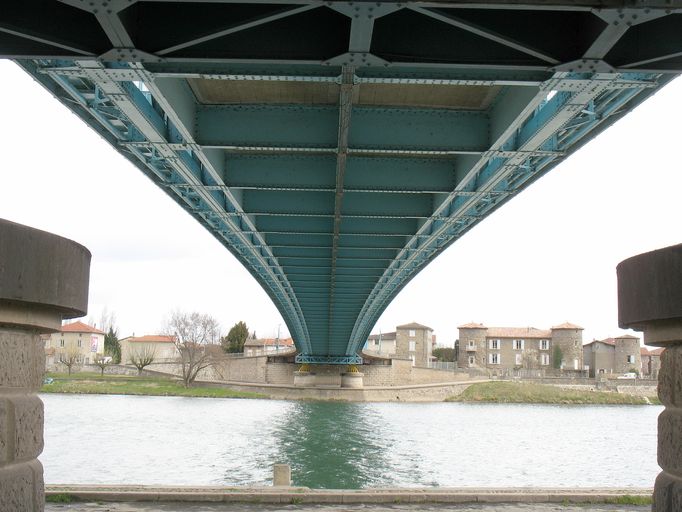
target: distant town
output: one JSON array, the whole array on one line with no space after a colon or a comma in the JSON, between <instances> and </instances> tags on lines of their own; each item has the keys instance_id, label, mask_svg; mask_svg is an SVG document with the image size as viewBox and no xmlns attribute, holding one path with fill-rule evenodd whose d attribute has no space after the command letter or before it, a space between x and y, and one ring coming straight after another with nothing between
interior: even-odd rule
<instances>
[{"instance_id":1,"label":"distant town","mask_svg":"<svg viewBox=\"0 0 682 512\"><path fill-rule=\"evenodd\" d=\"M642 345L639 338L629 335L584 342L582 326L566 322L544 329L532 327L499 327L470 322L459 326L459 336L452 347L439 346L433 328L416 322L400 325L392 332L375 333L369 336L361 352L364 364L355 366L301 365L295 363L296 348L291 337L260 338L242 322L235 324L225 336L219 337L215 320L194 314L203 331L196 325L183 334L148 334L119 338L112 324L103 330L82 320L64 324L58 332L43 335L46 370L50 372L92 371L141 374L150 371L182 377L188 387L194 380L306 387L384 387L455 382L470 379L535 379L568 378L588 384L612 381L655 381L658 377L662 349L651 349ZM182 320L188 323L190 315Z\"/></svg>"}]
</instances>

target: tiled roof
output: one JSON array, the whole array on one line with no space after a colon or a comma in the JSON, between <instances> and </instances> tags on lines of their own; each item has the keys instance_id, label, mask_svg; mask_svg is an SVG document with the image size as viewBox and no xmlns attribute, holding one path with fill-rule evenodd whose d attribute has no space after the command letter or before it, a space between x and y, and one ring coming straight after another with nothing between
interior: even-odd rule
<instances>
[{"instance_id":1,"label":"tiled roof","mask_svg":"<svg viewBox=\"0 0 682 512\"><path fill-rule=\"evenodd\" d=\"M396 328L399 329L418 329L433 330L433 329L427 326L414 322L406 324L397 326Z\"/></svg>"},{"instance_id":2,"label":"tiled roof","mask_svg":"<svg viewBox=\"0 0 682 512\"><path fill-rule=\"evenodd\" d=\"M79 321L77 321L72 323L63 325L61 328L61 332L91 333L104 335L105 333L91 326Z\"/></svg>"},{"instance_id":3,"label":"tiled roof","mask_svg":"<svg viewBox=\"0 0 682 512\"><path fill-rule=\"evenodd\" d=\"M585 330L582 327L568 322L555 326L551 327L552 330L569 329L574 329Z\"/></svg>"},{"instance_id":4,"label":"tiled roof","mask_svg":"<svg viewBox=\"0 0 682 512\"><path fill-rule=\"evenodd\" d=\"M146 336L134 337L130 337L123 339L128 342L159 343L174 343L174 337L166 335L144 335Z\"/></svg>"},{"instance_id":5,"label":"tiled roof","mask_svg":"<svg viewBox=\"0 0 682 512\"><path fill-rule=\"evenodd\" d=\"M619 336L615 339L632 339L639 340L639 338L635 336L627 334L621 336Z\"/></svg>"},{"instance_id":6,"label":"tiled roof","mask_svg":"<svg viewBox=\"0 0 682 512\"><path fill-rule=\"evenodd\" d=\"M367 338L370 340L379 340L381 336L381 340L386 341L391 341L396 339L396 332L386 332L388 333L374 334L371 335Z\"/></svg>"},{"instance_id":7,"label":"tiled roof","mask_svg":"<svg viewBox=\"0 0 682 512\"><path fill-rule=\"evenodd\" d=\"M270 338L256 339L250 338L245 341L245 346L255 346L259 347L266 346L284 346L289 347L294 345L293 339L291 337L287 338L280 338L278 342L276 338Z\"/></svg>"},{"instance_id":8,"label":"tiled roof","mask_svg":"<svg viewBox=\"0 0 682 512\"><path fill-rule=\"evenodd\" d=\"M661 354L665 349L664 348L660 348L654 349L649 351L647 347L642 347L641 352L642 355L656 356L660 356Z\"/></svg>"},{"instance_id":9,"label":"tiled roof","mask_svg":"<svg viewBox=\"0 0 682 512\"><path fill-rule=\"evenodd\" d=\"M586 344L583 346L589 346L595 343L601 343L612 346L615 346L615 342L614 338L606 338L608 339L600 340L593 340L593 341Z\"/></svg>"},{"instance_id":10,"label":"tiled roof","mask_svg":"<svg viewBox=\"0 0 682 512\"><path fill-rule=\"evenodd\" d=\"M486 336L490 338L551 338L551 331L547 330L543 330L532 327L517 328L515 327L489 327Z\"/></svg>"},{"instance_id":11,"label":"tiled roof","mask_svg":"<svg viewBox=\"0 0 682 512\"><path fill-rule=\"evenodd\" d=\"M458 329L484 329L485 327L483 324L471 322L466 324L458 326Z\"/></svg>"}]
</instances>

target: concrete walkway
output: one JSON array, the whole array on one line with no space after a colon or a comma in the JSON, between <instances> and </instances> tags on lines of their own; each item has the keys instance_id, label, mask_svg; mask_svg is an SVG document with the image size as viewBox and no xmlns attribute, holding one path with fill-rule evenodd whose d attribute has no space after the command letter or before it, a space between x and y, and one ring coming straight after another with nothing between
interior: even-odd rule
<instances>
[{"instance_id":1,"label":"concrete walkway","mask_svg":"<svg viewBox=\"0 0 682 512\"><path fill-rule=\"evenodd\" d=\"M100 503L52 504L48 503L44 512L256 512L260 511L267 512L418 512L540 512L647 512L651 510L651 505L638 506L624 505L595 505L531 504L469 504L457 505L435 504L396 504L316 505L304 505L290 504L286 505L244 504L138 503Z\"/></svg>"},{"instance_id":2,"label":"concrete walkway","mask_svg":"<svg viewBox=\"0 0 682 512\"><path fill-rule=\"evenodd\" d=\"M363 510L380 512L429 510L466 512L471 511L535 512L559 510L569 512L649 510L650 506L609 505L623 496L651 497L652 489L601 489L461 488L391 488L352 490L312 489L301 487L269 487L247 488L206 487L110 486L77 485L64 486L48 485L46 491L47 498L72 497L78 502L70 504L48 503L47 511L90 512L138 512L165 511L212 512L216 511L239 512L262 510L273 512L295 510L327 512L337 512Z\"/></svg>"}]
</instances>

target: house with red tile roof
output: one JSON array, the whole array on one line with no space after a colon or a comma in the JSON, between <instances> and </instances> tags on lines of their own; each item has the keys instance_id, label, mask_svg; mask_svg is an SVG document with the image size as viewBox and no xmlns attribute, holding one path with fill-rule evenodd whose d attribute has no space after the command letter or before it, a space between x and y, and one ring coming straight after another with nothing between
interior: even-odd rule
<instances>
[{"instance_id":1,"label":"house with red tile roof","mask_svg":"<svg viewBox=\"0 0 682 512\"><path fill-rule=\"evenodd\" d=\"M474 368L485 369L492 374L502 374L512 369L538 370L560 368L569 371L583 371L582 327L568 322L544 330L533 327L494 327L475 322L459 325L459 339L457 344L458 366L462 368Z\"/></svg>"},{"instance_id":2,"label":"house with red tile roof","mask_svg":"<svg viewBox=\"0 0 682 512\"><path fill-rule=\"evenodd\" d=\"M93 364L96 358L104 356L104 339L105 333L95 327L79 321L62 325L60 331L42 336L46 355L46 365L56 364L67 358L74 358L77 364Z\"/></svg>"},{"instance_id":3,"label":"house with red tile roof","mask_svg":"<svg viewBox=\"0 0 682 512\"><path fill-rule=\"evenodd\" d=\"M626 334L615 338L609 338L601 340L595 340L583 346L585 364L589 366L589 376L593 377L601 375L610 376L616 376L628 373L637 373L640 377L657 378L660 367L660 355L663 349L651 350L641 345L638 337Z\"/></svg>"}]
</instances>

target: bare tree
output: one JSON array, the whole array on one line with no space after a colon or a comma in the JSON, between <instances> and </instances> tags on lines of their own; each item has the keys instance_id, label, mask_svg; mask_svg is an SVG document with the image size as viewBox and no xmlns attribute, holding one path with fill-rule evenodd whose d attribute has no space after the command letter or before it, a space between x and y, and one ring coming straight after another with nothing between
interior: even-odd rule
<instances>
[{"instance_id":1,"label":"bare tree","mask_svg":"<svg viewBox=\"0 0 682 512\"><path fill-rule=\"evenodd\" d=\"M63 350L58 353L58 362L65 365L68 370L68 374L71 375L72 371L72 367L80 362L80 353L76 347L71 346Z\"/></svg>"},{"instance_id":2,"label":"bare tree","mask_svg":"<svg viewBox=\"0 0 682 512\"><path fill-rule=\"evenodd\" d=\"M106 367L112 364L112 359L110 356L100 355L99 354L95 356L93 363L101 368L101 375L103 376Z\"/></svg>"},{"instance_id":3,"label":"bare tree","mask_svg":"<svg viewBox=\"0 0 682 512\"><path fill-rule=\"evenodd\" d=\"M170 314L172 315L166 326L167 335L173 336L176 347L179 353L179 361L181 365L183 382L185 387L190 387L200 371L214 364L214 345L220 340L220 329L218 321L210 315L196 312L188 313L176 311Z\"/></svg>"},{"instance_id":4,"label":"bare tree","mask_svg":"<svg viewBox=\"0 0 682 512\"><path fill-rule=\"evenodd\" d=\"M156 358L155 349L149 345L146 344L141 347L131 348L128 359L131 364L136 367L138 371L138 375L142 374L143 369L153 363Z\"/></svg>"}]
</instances>

